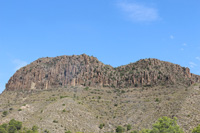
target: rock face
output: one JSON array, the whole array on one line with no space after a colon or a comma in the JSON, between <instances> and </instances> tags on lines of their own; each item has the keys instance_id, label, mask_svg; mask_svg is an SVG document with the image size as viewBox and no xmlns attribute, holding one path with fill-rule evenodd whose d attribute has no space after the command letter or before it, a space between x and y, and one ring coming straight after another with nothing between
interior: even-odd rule
<instances>
[{"instance_id":1,"label":"rock face","mask_svg":"<svg viewBox=\"0 0 200 133\"><path fill-rule=\"evenodd\" d=\"M161 61L157 59L143 59L133 63L115 68L111 67L113 66L106 65L99 61L94 57L83 54L81 55L65 56L61 56L53 58L41 58L22 68L15 73L10 79L6 85L6 90L23 90L46 89L62 87L71 86L90 86L97 87L95 86L106 87L121 88L128 87L147 86L162 85L179 83L189 85L199 81L200 77L196 75L190 73L189 68L185 68L178 65L167 62Z\"/></svg>"}]
</instances>

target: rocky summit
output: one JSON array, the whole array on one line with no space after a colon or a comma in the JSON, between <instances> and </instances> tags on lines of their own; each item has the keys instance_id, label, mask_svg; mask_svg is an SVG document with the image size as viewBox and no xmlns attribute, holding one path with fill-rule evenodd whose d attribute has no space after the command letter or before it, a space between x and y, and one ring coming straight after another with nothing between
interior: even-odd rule
<instances>
[{"instance_id":1,"label":"rocky summit","mask_svg":"<svg viewBox=\"0 0 200 133\"><path fill-rule=\"evenodd\" d=\"M125 88L135 87L142 86L150 86L172 84L180 83L183 84L190 85L196 82L199 82L200 76L195 75L191 73L189 68L182 67L178 65L156 59L143 59L133 63L115 68L109 65L105 65L96 58L94 57L83 54L81 55L65 56L61 56L53 58L45 57L47 58L41 58L22 68L15 73L10 79L6 86L6 90L25 90L44 89L48 89L69 86L77 86L100 87Z\"/></svg>"}]
</instances>

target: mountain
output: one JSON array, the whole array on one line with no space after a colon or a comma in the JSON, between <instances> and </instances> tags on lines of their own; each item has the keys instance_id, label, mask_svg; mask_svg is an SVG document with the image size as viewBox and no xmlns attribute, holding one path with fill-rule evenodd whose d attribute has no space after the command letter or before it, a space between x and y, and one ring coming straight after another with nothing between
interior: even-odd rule
<instances>
[{"instance_id":1,"label":"mountain","mask_svg":"<svg viewBox=\"0 0 200 133\"><path fill-rule=\"evenodd\" d=\"M130 124L133 129L127 132L134 130L140 130L144 128L151 128L151 126L160 116L167 116L171 118L178 117L178 123L181 127L187 133L191 132L191 129L200 124L200 116L199 112L200 108L200 85L199 80L200 76L190 73L189 69L176 64L155 59L143 59L133 63L115 68L109 65L102 64L96 57L84 55L62 56L51 58L41 58L22 68L13 75L8 82L5 90L0 96L0 112L9 112L6 116L0 116L0 124L7 122L14 118L23 122L25 126L30 128L34 125L38 126L41 132L47 129L51 132L62 133L69 130L73 132L92 132L97 133L114 132L117 126L125 126ZM105 125L101 129L99 125Z\"/></svg>"},{"instance_id":2,"label":"mountain","mask_svg":"<svg viewBox=\"0 0 200 133\"><path fill-rule=\"evenodd\" d=\"M18 89L22 90L39 89L46 89L62 87L69 86L77 86L102 87L125 88L131 87L144 86L150 86L172 84L180 83L183 84L190 85L196 82L199 82L200 77L196 75L190 73L189 68L185 68L178 65L167 62L162 61L155 59L143 59L133 63L115 68L109 65L105 65L96 58L92 56L88 56L84 54L77 56L78 55L68 56L61 56L53 58L42 58L35 61L29 65L18 70L10 79L6 86L6 90L14 90Z\"/></svg>"}]
</instances>

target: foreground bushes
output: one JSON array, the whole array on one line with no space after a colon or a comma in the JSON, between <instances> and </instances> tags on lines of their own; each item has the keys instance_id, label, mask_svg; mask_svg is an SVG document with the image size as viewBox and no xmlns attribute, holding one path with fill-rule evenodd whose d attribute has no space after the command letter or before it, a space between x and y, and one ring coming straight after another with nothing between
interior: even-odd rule
<instances>
[{"instance_id":1,"label":"foreground bushes","mask_svg":"<svg viewBox=\"0 0 200 133\"><path fill-rule=\"evenodd\" d=\"M165 116L160 118L159 118L156 123L153 124L152 129L144 129L140 131L130 131L132 127L131 126L130 124L126 125L126 128L120 127L122 126L117 126L115 132L116 130L116 133L130 132L131 133L184 133L182 129L181 129L177 123L177 119L175 118L172 119ZM22 122L12 119L8 124L4 124L0 125L0 133L38 133L38 127L36 126L34 126L30 129L27 128L22 126ZM200 124L191 131L193 133L200 133ZM99 129L102 129L105 125L106 124L100 124L100 128L101 126L103 127ZM47 130L45 130L44 133L49 133L49 131ZM70 131L66 131L65 133L71 133Z\"/></svg>"},{"instance_id":2,"label":"foreground bushes","mask_svg":"<svg viewBox=\"0 0 200 133\"><path fill-rule=\"evenodd\" d=\"M153 125L153 129L149 132L154 133L183 133L183 131L179 126L176 121L178 120L176 118L172 119L167 117L161 117L163 118L159 118L157 122L154 124Z\"/></svg>"},{"instance_id":3,"label":"foreground bushes","mask_svg":"<svg viewBox=\"0 0 200 133\"><path fill-rule=\"evenodd\" d=\"M29 129L25 127L22 129L22 122L14 120L13 118L8 124L4 124L0 125L0 133L38 133L38 128L37 126L33 126L32 129Z\"/></svg>"},{"instance_id":4,"label":"foreground bushes","mask_svg":"<svg viewBox=\"0 0 200 133\"><path fill-rule=\"evenodd\" d=\"M160 118L159 118L157 122L154 125L153 123L152 129L144 129L140 131L133 131L130 133L184 133L182 129L181 129L177 123L177 119L175 118L172 119L165 116ZM128 129L132 129L130 128L131 127L127 128L127 131L125 131L125 129L123 127L119 126L117 127L116 128L116 132L119 133L127 132L128 130ZM200 125L198 126L191 131L193 133L200 133Z\"/></svg>"}]
</instances>

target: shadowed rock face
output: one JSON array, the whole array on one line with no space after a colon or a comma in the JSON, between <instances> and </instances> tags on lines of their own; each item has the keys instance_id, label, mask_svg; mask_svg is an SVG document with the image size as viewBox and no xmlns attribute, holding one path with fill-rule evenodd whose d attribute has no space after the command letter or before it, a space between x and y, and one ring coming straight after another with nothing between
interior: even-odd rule
<instances>
[{"instance_id":1,"label":"shadowed rock face","mask_svg":"<svg viewBox=\"0 0 200 133\"><path fill-rule=\"evenodd\" d=\"M162 61L155 59L143 59L133 63L115 68L109 65L105 65L96 58L92 56L88 56L84 54L80 55L66 56L61 56L53 58L41 58L22 68L15 73L10 79L6 85L6 90L20 90L41 89L45 89L61 87L82 85L83 86L91 86L95 87L98 86L122 88L127 87L147 86L160 85L172 84L179 83L187 85L197 82L199 82L200 77L196 75L190 73L189 68L185 68L178 65L167 62Z\"/></svg>"}]
</instances>

